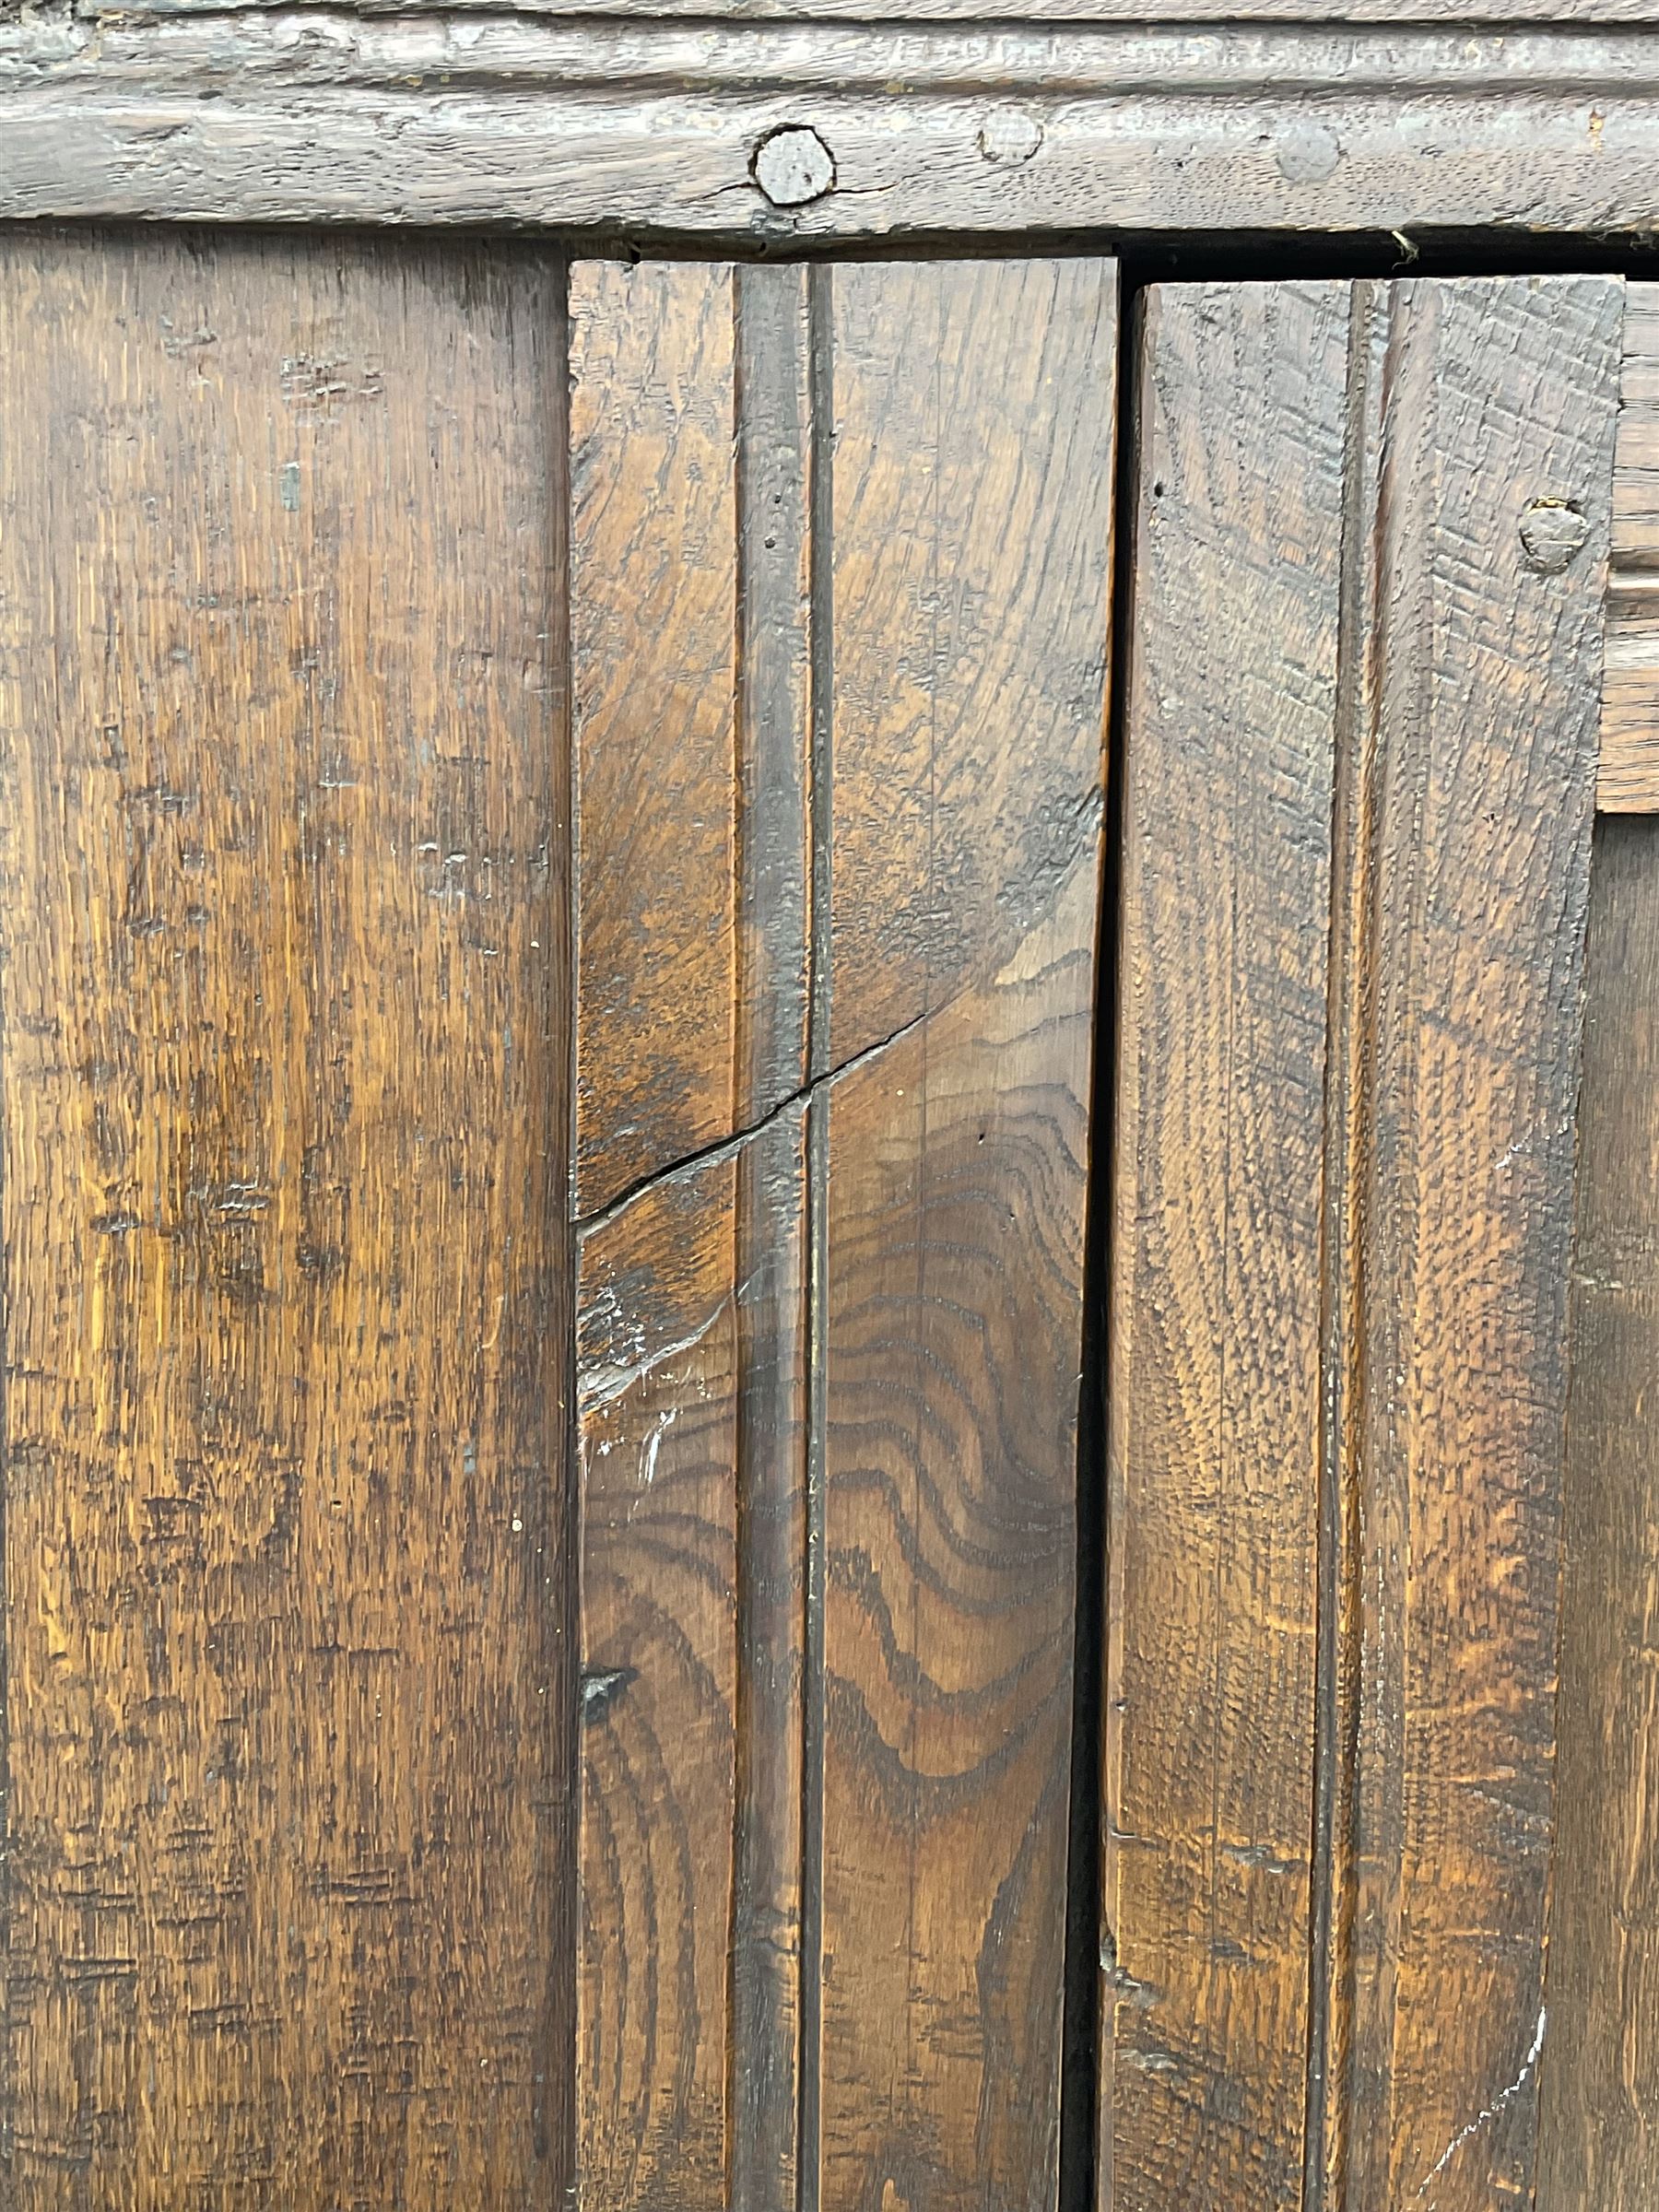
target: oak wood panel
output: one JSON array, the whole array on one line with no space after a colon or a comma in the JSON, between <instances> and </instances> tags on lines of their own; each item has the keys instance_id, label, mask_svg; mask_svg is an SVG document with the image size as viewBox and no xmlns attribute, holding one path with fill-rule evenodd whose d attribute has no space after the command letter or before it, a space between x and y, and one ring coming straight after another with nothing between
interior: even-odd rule
<instances>
[{"instance_id":1,"label":"oak wood panel","mask_svg":"<svg viewBox=\"0 0 1659 2212\"><path fill-rule=\"evenodd\" d=\"M307 7L157 19L113 13L90 23L36 9L0 26L0 217L522 226L777 249L793 241L912 232L1148 234L1268 229L1386 234L1471 229L1646 236L1659 141L1659 40L1641 29L1192 23L1095 25L587 21L492 13L362 16ZM773 128L806 124L822 133L835 163L834 188L803 206L772 206L752 173L758 146Z\"/></svg>"},{"instance_id":2,"label":"oak wood panel","mask_svg":"<svg viewBox=\"0 0 1659 2212\"><path fill-rule=\"evenodd\" d=\"M579 1211L594 1212L632 1183L733 1133L736 1013L735 655L736 629L733 283L727 266L581 262L571 276L571 675L576 794L578 954L575 1183Z\"/></svg>"},{"instance_id":3,"label":"oak wood panel","mask_svg":"<svg viewBox=\"0 0 1659 2212\"><path fill-rule=\"evenodd\" d=\"M567 1006L559 640L563 389L561 274L544 254L269 239L7 237L0 294L0 687L6 1108L6 2204L24 2207L506 2207L563 2188L569 2041L563 1452Z\"/></svg>"},{"instance_id":4,"label":"oak wood panel","mask_svg":"<svg viewBox=\"0 0 1659 2212\"><path fill-rule=\"evenodd\" d=\"M1583 1080L1579 1114L1579 1194L1571 1297L1571 1380L1565 1484L1559 1806L1547 1979L1548 2028L1540 2080L1539 2204L1620 2212L1653 2212L1659 2192L1659 1729L1654 1693L1659 1641L1659 1517L1651 1397L1659 1371L1659 820L1598 824L1592 868Z\"/></svg>"},{"instance_id":5,"label":"oak wood panel","mask_svg":"<svg viewBox=\"0 0 1659 2212\"><path fill-rule=\"evenodd\" d=\"M832 508L834 797L830 858L830 1059L841 1063L944 1002L971 976L994 972L1052 901L1098 823L1112 441L1115 290L1110 264L1063 260L840 268L833 284L835 449Z\"/></svg>"},{"instance_id":6,"label":"oak wood panel","mask_svg":"<svg viewBox=\"0 0 1659 2212\"><path fill-rule=\"evenodd\" d=\"M579 2055L581 2201L585 2206L784 2205L794 2170L795 1982L798 1971L801 1664L804 1604L805 1147L798 1106L744 1145L658 1180L582 1235L578 1310L582 1495L582 1961Z\"/></svg>"},{"instance_id":7,"label":"oak wood panel","mask_svg":"<svg viewBox=\"0 0 1659 2212\"><path fill-rule=\"evenodd\" d=\"M1627 290L1619 423L1617 437L1611 555L1597 800L1604 812L1659 812L1659 285L1631 284Z\"/></svg>"},{"instance_id":8,"label":"oak wood panel","mask_svg":"<svg viewBox=\"0 0 1659 2212\"><path fill-rule=\"evenodd\" d=\"M1293 2207L1301 2202L1308 1986L1322 1335L1321 1193L1349 287L1323 285L1156 288L1147 296L1138 355L1133 630L1126 703L1111 1373L1103 1969L1102 2190L1112 2207Z\"/></svg>"},{"instance_id":9,"label":"oak wood panel","mask_svg":"<svg viewBox=\"0 0 1659 2212\"><path fill-rule=\"evenodd\" d=\"M578 1319L583 1477L583 1936L579 2081L582 2202L597 2206L938 2203L1041 2205L1053 2191L1069 1727L1082 1213L1099 858L1115 371L1113 269L1080 260L825 269L619 266L575 275L575 687L581 777L579 1063L595 1160L615 1142L636 1151L585 1185ZM634 1034L671 1040L653 1096L627 1090Z\"/></svg>"},{"instance_id":10,"label":"oak wood panel","mask_svg":"<svg viewBox=\"0 0 1659 2212\"><path fill-rule=\"evenodd\" d=\"M830 2212L885 2206L1044 2207L1055 2189L1075 1559L1076 1429L1095 869L1091 853L1002 971L831 1083L828 1147L822 2126L821 2204Z\"/></svg>"},{"instance_id":11,"label":"oak wood panel","mask_svg":"<svg viewBox=\"0 0 1659 2212\"><path fill-rule=\"evenodd\" d=\"M830 1033L834 1060L865 1055L830 1078L823 1202L823 1831L820 2204L830 2212L883 2206L1039 2207L1053 2198L1075 1560L1076 1439L1114 425L1115 281L1110 263L985 263L837 268L832 284L833 764Z\"/></svg>"},{"instance_id":12,"label":"oak wood panel","mask_svg":"<svg viewBox=\"0 0 1659 2212\"><path fill-rule=\"evenodd\" d=\"M1555 1692L1574 1113L1622 288L1611 278L1470 279L1380 288L1363 303L1372 375L1355 412L1378 459L1376 505L1357 537L1373 569L1363 679L1349 733L1370 788L1352 896L1362 901L1359 1185L1352 1263L1359 1303L1340 1463L1347 1497L1341 1562L1350 1598L1342 1728L1355 1761L1350 1830L1335 1839L1333 1998L1350 2017L1333 2096L1332 2184L1344 2206L1466 2212L1533 2194L1556 1735ZM1567 555L1539 524L1540 506L1584 519Z\"/></svg>"}]
</instances>

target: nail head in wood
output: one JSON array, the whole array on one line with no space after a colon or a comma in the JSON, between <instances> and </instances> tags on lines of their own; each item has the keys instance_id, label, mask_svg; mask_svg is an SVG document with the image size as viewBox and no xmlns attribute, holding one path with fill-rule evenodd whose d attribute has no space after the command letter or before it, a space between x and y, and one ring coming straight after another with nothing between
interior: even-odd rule
<instances>
[{"instance_id":1,"label":"nail head in wood","mask_svg":"<svg viewBox=\"0 0 1659 2212\"><path fill-rule=\"evenodd\" d=\"M759 143L752 163L752 173L759 187L775 206L797 206L823 198L834 186L836 167L830 150L817 132L808 126L787 125L775 130Z\"/></svg>"},{"instance_id":2,"label":"nail head in wood","mask_svg":"<svg viewBox=\"0 0 1659 2212\"><path fill-rule=\"evenodd\" d=\"M1042 142L1042 126L1036 117L1021 110L1002 110L990 114L978 134L979 149L983 159L995 167L1020 166L1033 159Z\"/></svg>"},{"instance_id":3,"label":"nail head in wood","mask_svg":"<svg viewBox=\"0 0 1659 2212\"><path fill-rule=\"evenodd\" d=\"M1574 505L1561 499L1542 498L1533 500L1525 510L1519 526L1522 547L1529 565L1546 573L1562 572L1589 538L1589 523Z\"/></svg>"}]
</instances>

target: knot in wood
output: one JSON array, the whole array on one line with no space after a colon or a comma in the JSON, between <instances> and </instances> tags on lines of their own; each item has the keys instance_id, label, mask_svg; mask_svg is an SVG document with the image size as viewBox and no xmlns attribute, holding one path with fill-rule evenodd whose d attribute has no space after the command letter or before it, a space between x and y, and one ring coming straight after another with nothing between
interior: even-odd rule
<instances>
[{"instance_id":1,"label":"knot in wood","mask_svg":"<svg viewBox=\"0 0 1659 2212\"><path fill-rule=\"evenodd\" d=\"M1520 520L1519 534L1524 556L1531 567L1547 573L1562 572L1588 540L1589 523L1575 505L1562 499L1540 498L1530 502Z\"/></svg>"},{"instance_id":2,"label":"knot in wood","mask_svg":"<svg viewBox=\"0 0 1659 2212\"><path fill-rule=\"evenodd\" d=\"M759 143L750 168L757 185L775 206L794 206L807 204L827 194L835 183L835 163L830 149L817 132L808 126L786 125L774 130Z\"/></svg>"}]
</instances>

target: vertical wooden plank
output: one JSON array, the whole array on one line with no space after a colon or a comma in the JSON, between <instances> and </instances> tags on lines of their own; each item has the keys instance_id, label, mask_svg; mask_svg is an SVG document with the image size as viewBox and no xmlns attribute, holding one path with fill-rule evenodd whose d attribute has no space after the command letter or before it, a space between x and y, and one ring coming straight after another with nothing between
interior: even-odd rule
<instances>
[{"instance_id":1,"label":"vertical wooden plank","mask_svg":"<svg viewBox=\"0 0 1659 2212\"><path fill-rule=\"evenodd\" d=\"M727 1954L732 1882L735 1672L734 1461L736 1453L735 1161L729 1155L658 1182L582 1236L578 1309L582 1510L582 1640L583 1751L582 1962L578 2055L581 2202L590 2210L665 2203L712 2208L724 2204L726 2166Z\"/></svg>"},{"instance_id":2,"label":"vertical wooden plank","mask_svg":"<svg viewBox=\"0 0 1659 2212\"><path fill-rule=\"evenodd\" d=\"M1366 713L1375 757L1366 959L1368 1135L1362 1186L1360 1373L1349 1447L1357 1627L1351 1936L1337 1967L1352 2013L1338 2200L1356 2211L1474 2212L1533 2193L1547 1892L1552 1833L1556 1652L1574 1115L1622 289L1613 279L1567 278L1432 281L1379 288L1371 312L1385 319L1373 436L1382 458L1375 524L1363 536L1377 570ZM1583 520L1565 540L1548 525L1565 511Z\"/></svg>"},{"instance_id":3,"label":"vertical wooden plank","mask_svg":"<svg viewBox=\"0 0 1659 2212\"><path fill-rule=\"evenodd\" d=\"M1132 647L1127 679L1110 1389L1101 2155L1104 2200L1115 2207L1294 2207L1301 2197L1307 2037L1322 1320L1321 1206L1332 816L1342 550L1348 287L1320 284L1154 288L1140 333Z\"/></svg>"},{"instance_id":4,"label":"vertical wooden plank","mask_svg":"<svg viewBox=\"0 0 1659 2212\"><path fill-rule=\"evenodd\" d=\"M557 1618L562 1583L567 1006L561 746L562 301L556 263L495 248L67 234L6 240L0 299L0 723L3 726L6 1643L9 1697L6 2203L31 2207L504 2207L565 2185L567 1671Z\"/></svg>"},{"instance_id":5,"label":"vertical wooden plank","mask_svg":"<svg viewBox=\"0 0 1659 2212\"><path fill-rule=\"evenodd\" d=\"M825 2208L1042 2206L1054 2195L1075 1553L1076 1433L1113 446L1115 283L1110 264L1066 261L841 267L833 274L833 913L823 1255L824 1699L820 2203Z\"/></svg>"},{"instance_id":6,"label":"vertical wooden plank","mask_svg":"<svg viewBox=\"0 0 1659 2212\"><path fill-rule=\"evenodd\" d=\"M583 1475L583 1936L579 2067L582 2203L792 2212L795 2196L804 1793L806 1247L804 1106L808 997L809 392L806 271L649 265L581 267L573 278L574 672L580 775L578 1207L583 1222L577 1308Z\"/></svg>"},{"instance_id":7,"label":"vertical wooden plank","mask_svg":"<svg viewBox=\"0 0 1659 2212\"><path fill-rule=\"evenodd\" d=\"M574 1178L580 1212L592 1215L640 1181L733 1134L737 971L735 689L737 515L734 477L734 322L730 267L694 264L576 263L571 276L571 683L577 794L578 976Z\"/></svg>"},{"instance_id":8,"label":"vertical wooden plank","mask_svg":"<svg viewBox=\"0 0 1659 2212\"><path fill-rule=\"evenodd\" d=\"M1550 2032L1543 2067L1540 2158L1543 2184L1563 2200L1593 2176L1597 2201L1613 2212L1643 2212L1652 2201L1659 2075L1655 2073L1656 1963L1659 1959L1659 1854L1652 1813L1659 1744L1652 1687L1659 1560L1649 1397L1653 1378L1655 1204L1654 1077L1659 971L1659 826L1648 820L1601 824L1591 878L1590 994L1579 1128L1580 1193L1572 1301L1572 1390L1569 1441L1562 1646L1562 1775L1548 1983Z\"/></svg>"},{"instance_id":9,"label":"vertical wooden plank","mask_svg":"<svg viewBox=\"0 0 1659 2212\"><path fill-rule=\"evenodd\" d=\"M1597 806L1606 812L1659 812L1659 284L1632 284L1627 288L1619 420L1617 436Z\"/></svg>"},{"instance_id":10,"label":"vertical wooden plank","mask_svg":"<svg viewBox=\"0 0 1659 2212\"><path fill-rule=\"evenodd\" d=\"M1653 2212L1659 2176L1659 1488L1651 1400L1659 1368L1659 820L1608 821L1598 825L1592 867L1583 1080L1578 1120L1579 1190L1571 1299L1571 1374L1564 1512L1559 1785L1547 1973L1548 2031L1540 2068L1539 2205L1594 2205L1600 2212Z\"/></svg>"},{"instance_id":11,"label":"vertical wooden plank","mask_svg":"<svg viewBox=\"0 0 1659 2212\"><path fill-rule=\"evenodd\" d=\"M838 269L832 284L835 438L830 561L833 596L832 1062L841 1065L996 969L1044 913L1092 831L1101 799L1097 764L1107 630L1101 615L1114 391L1106 365L1112 336L1112 290L1097 261L1026 261Z\"/></svg>"},{"instance_id":12,"label":"vertical wooden plank","mask_svg":"<svg viewBox=\"0 0 1659 2212\"><path fill-rule=\"evenodd\" d=\"M747 1141L658 1180L582 1233L578 1310L582 1481L582 1947L579 2055L582 2201L586 2206L783 2205L793 2174L799 1862L805 1258L804 1112L793 1107Z\"/></svg>"}]
</instances>

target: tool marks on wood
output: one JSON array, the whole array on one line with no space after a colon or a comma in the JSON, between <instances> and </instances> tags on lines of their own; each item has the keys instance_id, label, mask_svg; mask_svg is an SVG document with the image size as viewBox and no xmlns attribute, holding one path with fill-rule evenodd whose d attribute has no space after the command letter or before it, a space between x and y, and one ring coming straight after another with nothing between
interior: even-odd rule
<instances>
[{"instance_id":1,"label":"tool marks on wood","mask_svg":"<svg viewBox=\"0 0 1659 2212\"><path fill-rule=\"evenodd\" d=\"M1344 1477L1354 1485L1352 1947L1333 1961L1352 2023L1341 2171L1352 2201L1466 2212L1533 2188L1545 1916L1553 1830L1556 1650L1575 1110L1622 287L1609 278L1472 279L1379 288L1381 369L1369 433L1381 458L1375 524L1364 539L1378 565L1363 725L1351 741L1374 749L1364 1083L1369 1143L1351 1171L1361 1178L1359 1366ZM1586 524L1569 558L1539 563L1527 532L1537 505L1559 501Z\"/></svg>"},{"instance_id":2,"label":"tool marks on wood","mask_svg":"<svg viewBox=\"0 0 1659 2212\"><path fill-rule=\"evenodd\" d=\"M1599 2212L1652 2212L1659 2113L1659 1838L1653 1783L1659 1765L1659 1715L1653 1693L1659 1652L1659 1517L1655 1513L1653 1394L1659 1365L1659 820L1607 821L1598 824L1592 870L1583 1088L1579 1124L1579 1197L1571 1291L1572 1358L1565 1505L1558 1826L1547 1988L1548 2030L1540 2077L1538 2204L1571 2206L1591 2175Z\"/></svg>"},{"instance_id":3,"label":"tool marks on wood","mask_svg":"<svg viewBox=\"0 0 1659 2212\"><path fill-rule=\"evenodd\" d=\"M568 1387L560 607L562 273L542 253L304 239L13 235L5 241L0 333L8 399L0 454L6 1125L6 2203L33 2206L504 2206L564 2187L570 1926L560 1408Z\"/></svg>"},{"instance_id":4,"label":"tool marks on wood","mask_svg":"<svg viewBox=\"0 0 1659 2212\"><path fill-rule=\"evenodd\" d=\"M1335 288L1156 289L1147 307L1125 830L1109 1607L1105 2186L1112 2205L1228 2201L1464 2211L1532 2190L1555 1731L1554 1686L1573 1107L1622 288L1610 279L1450 280ZM1311 2067L1303 2142L1297 2078L1305 2030Z\"/></svg>"},{"instance_id":5,"label":"tool marks on wood","mask_svg":"<svg viewBox=\"0 0 1659 2212\"><path fill-rule=\"evenodd\" d=\"M1134 624L1128 669L1111 1379L1101 2156L1113 2207L1292 2206L1300 2194L1307 2017L1321 1373L1321 1205L1333 767L1342 552L1347 286L1155 288L1139 338Z\"/></svg>"}]
</instances>

